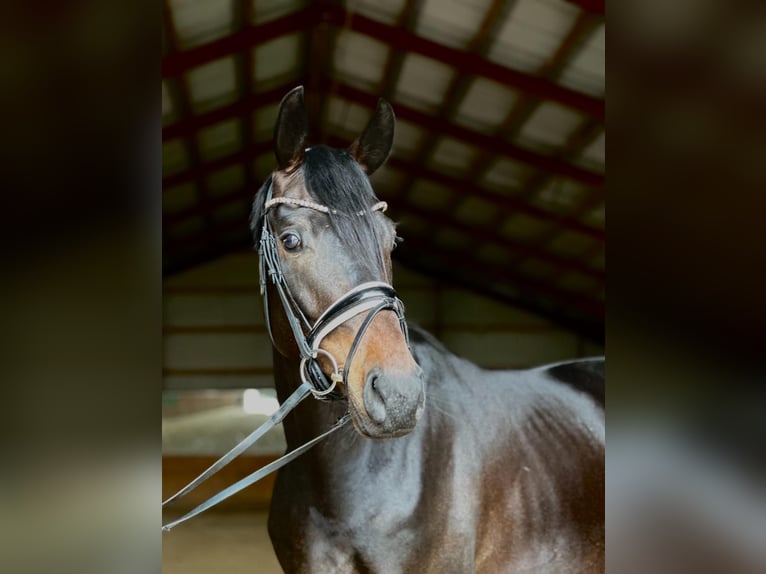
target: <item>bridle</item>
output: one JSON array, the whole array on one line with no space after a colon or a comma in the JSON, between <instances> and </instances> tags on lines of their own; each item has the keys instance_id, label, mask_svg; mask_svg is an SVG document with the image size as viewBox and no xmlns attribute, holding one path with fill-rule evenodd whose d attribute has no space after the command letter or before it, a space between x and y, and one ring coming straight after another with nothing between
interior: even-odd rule
<instances>
[{"instance_id":1,"label":"bridle","mask_svg":"<svg viewBox=\"0 0 766 574\"><path fill-rule=\"evenodd\" d=\"M336 389L337 383L342 383L347 388L350 365L362 339L375 316L382 311L391 310L396 314L408 345L409 339L404 313L404 306L391 285L377 281L364 283L351 289L330 305L312 325L301 310L288 286L283 272L275 235L269 222L268 213L273 206L284 204L330 213L331 209L315 202L289 198L273 198L271 182L269 182L264 205L258 250L260 258L260 289L264 304L264 316L272 344L277 347L272 333L268 297L268 279L275 286L301 357L299 371L302 382L311 384L313 397L322 400L336 400L344 398ZM367 311L367 315L358 330L342 369L333 355L320 347L322 340L338 327L352 318ZM378 202L367 211L349 216L362 217L375 211L386 211L386 202ZM327 358L332 367L332 371L328 378L320 367L318 360L320 355Z\"/></svg>"},{"instance_id":2,"label":"bridle","mask_svg":"<svg viewBox=\"0 0 766 574\"><path fill-rule=\"evenodd\" d=\"M391 285L376 281L364 283L351 289L334 302L311 324L293 296L283 272L275 235L269 221L268 212L273 206L283 204L312 209L329 214L335 212L329 207L310 201L282 197L272 198L272 181L270 177L267 186L264 206L261 216L261 232L258 245L260 280L260 291L263 298L265 323L272 343L278 349L272 331L268 297L268 281L270 280L277 292L300 354L299 370L301 385L286 399L269 419L191 482L162 503L163 507L188 493L216 473L282 421L286 415L310 394L320 400L340 400L345 397L335 388L339 382L348 390L348 375L352 361L361 341L373 320L381 311L390 310L396 313L408 347L410 343L404 312L404 306ZM164 532L179 524L214 506L290 462L343 426L351 419L347 412L327 431L221 491L180 518L162 526ZM367 312L350 347L342 369L333 355L319 346L325 337L352 318ZM365 211L347 216L363 217L375 211L385 211L386 202L378 202ZM333 368L328 378L322 370L318 360L320 356L326 357Z\"/></svg>"}]
</instances>

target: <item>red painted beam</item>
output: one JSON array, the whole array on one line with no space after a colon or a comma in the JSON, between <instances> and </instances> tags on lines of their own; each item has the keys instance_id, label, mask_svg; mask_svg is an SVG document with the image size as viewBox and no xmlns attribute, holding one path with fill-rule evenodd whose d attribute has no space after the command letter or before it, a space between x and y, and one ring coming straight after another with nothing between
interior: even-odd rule
<instances>
[{"instance_id":1,"label":"red painted beam","mask_svg":"<svg viewBox=\"0 0 766 574\"><path fill-rule=\"evenodd\" d=\"M516 296L503 292L490 282L475 278L468 274L457 274L454 269L431 265L429 258L403 256L400 254L395 257L395 261L407 268L414 270L435 280L446 284L464 288L475 293L485 296L533 313L554 323L565 329L579 333L593 340L603 344L604 314L603 306L594 315L599 318L572 317L570 306L558 304L552 307L548 305L544 307L528 297L536 295L528 291Z\"/></svg>"},{"instance_id":2,"label":"red painted beam","mask_svg":"<svg viewBox=\"0 0 766 574\"><path fill-rule=\"evenodd\" d=\"M594 279L600 283L604 283L604 275L603 271L587 266L575 258L563 257L528 244L505 237L493 229L485 229L480 226L465 224L448 215L442 217L434 212L398 198L388 198L389 207L401 213L409 213L433 224L441 225L458 230L469 236L481 234L483 239L491 241L509 250L518 256L532 258L546 262L555 267L587 276ZM229 204L253 200L256 191L252 189L241 189L223 196L209 200L204 203L199 203L175 213L163 214L163 229L169 229L174 225L196 216L204 215Z\"/></svg>"},{"instance_id":3,"label":"red painted beam","mask_svg":"<svg viewBox=\"0 0 766 574\"><path fill-rule=\"evenodd\" d=\"M309 7L265 23L254 26L249 26L237 32L214 41L166 56L162 61L162 77L168 77L177 76L191 69L227 56L248 50L257 44L261 44L286 34L301 30L311 24L311 18L316 10Z\"/></svg>"},{"instance_id":4,"label":"red painted beam","mask_svg":"<svg viewBox=\"0 0 766 574\"><path fill-rule=\"evenodd\" d=\"M503 138L480 133L456 124L447 123L438 118L402 104L396 104L395 110L398 117L416 124L430 132L445 135L479 148L490 154L504 155L548 173L570 178L592 187L600 187L604 185L604 175L534 151L520 147L507 141ZM198 129L234 117L241 117L250 106L267 105L278 102L283 95L283 88L277 88L240 102L236 102L197 117L192 117L163 129L163 141L184 135L188 136ZM344 83L338 83L336 95L362 105L373 110L379 97L363 91ZM167 184L163 180L163 188Z\"/></svg>"},{"instance_id":5,"label":"red painted beam","mask_svg":"<svg viewBox=\"0 0 766 574\"><path fill-rule=\"evenodd\" d=\"M574 306L592 316L603 318L603 303L581 294L566 291L559 287L538 279L521 274L505 266L495 266L473 259L457 250L448 249L437 245L425 238L413 235L404 240L409 251L413 248L419 252L428 254L430 262L437 258L460 273L487 280L513 284L530 293L546 295L570 306ZM200 246L205 244L205 236L197 234L186 238L163 241L163 254L167 256ZM243 244L249 244L252 239L246 236L247 222L243 221L227 221L214 225L212 229L214 235L220 238L234 230L243 229Z\"/></svg>"},{"instance_id":6,"label":"red painted beam","mask_svg":"<svg viewBox=\"0 0 766 574\"><path fill-rule=\"evenodd\" d=\"M554 223L563 229L574 231L603 242L605 238L603 230L586 225L574 218L557 215L515 198L479 187L472 182L462 181L423 166L393 156L388 160L388 164L412 177L426 179L445 186L459 193L469 196L478 197L512 212L524 213ZM163 192L183 183L206 177L216 171L252 160L258 156L271 150L272 142L264 140L240 151L163 179ZM343 147L349 143L336 138L330 138L327 144ZM182 214L169 217L174 222L185 218Z\"/></svg>"},{"instance_id":7,"label":"red painted beam","mask_svg":"<svg viewBox=\"0 0 766 574\"><path fill-rule=\"evenodd\" d=\"M462 181L423 166L417 165L392 155L387 162L390 166L406 173L411 177L426 179L447 187L466 196L478 197L512 212L520 212L554 223L563 229L577 232L602 242L606 239L603 230L584 224L574 218L557 215L513 197L491 191L476 185L472 182ZM240 151L163 179L163 192L181 184L205 177L216 171L251 160L271 150L272 142L264 140ZM331 137L327 144L343 147L349 143ZM174 222L185 218L182 214L169 217Z\"/></svg>"},{"instance_id":8,"label":"red painted beam","mask_svg":"<svg viewBox=\"0 0 766 574\"><path fill-rule=\"evenodd\" d=\"M508 250L517 257L530 258L545 262L556 268L584 275L602 283L604 282L604 272L583 264L575 258L563 257L536 247L506 238L495 230L475 225L466 224L447 216L442 217L430 210L416 206L409 202L405 202L398 199L389 199L388 202L391 208L403 214L411 214L432 224L441 227L457 230L470 237L481 236L483 240L487 240Z\"/></svg>"},{"instance_id":9,"label":"red painted beam","mask_svg":"<svg viewBox=\"0 0 766 574\"><path fill-rule=\"evenodd\" d=\"M467 255L457 250L445 248L423 238L415 236L411 236L404 240L408 248L415 248L418 252L428 254L429 261L437 258L442 261L441 267L453 268L456 272L480 277L485 280L496 281L508 284L517 285L520 289L529 293L545 295L579 309L590 315L601 319L604 315L604 304L585 295L565 290L548 282L521 274L506 266L495 266L472 259Z\"/></svg>"},{"instance_id":10,"label":"red painted beam","mask_svg":"<svg viewBox=\"0 0 766 574\"><path fill-rule=\"evenodd\" d=\"M396 117L417 124L429 132L451 137L461 142L475 146L489 153L506 156L546 172L570 178L592 187L598 187L604 185L604 175L516 145L507 141L503 138L480 133L456 124L445 122L435 116L430 115L397 102L395 109ZM374 110L378 97L344 83L337 83L337 95Z\"/></svg>"},{"instance_id":11,"label":"red painted beam","mask_svg":"<svg viewBox=\"0 0 766 574\"><path fill-rule=\"evenodd\" d=\"M370 36L388 45L393 49L408 52L414 52L441 62L453 67L461 74L482 76L541 99L554 101L600 120L605 118L605 100L566 88L546 79L521 72L485 59L475 54L455 49L422 37L406 30L388 25L359 14L354 14L349 18L348 12L338 7L331 10L328 16L337 26L347 26L353 31Z\"/></svg>"},{"instance_id":12,"label":"red painted beam","mask_svg":"<svg viewBox=\"0 0 766 574\"><path fill-rule=\"evenodd\" d=\"M216 210L229 204L242 202L246 200L251 201L255 198L256 189L248 189L245 187L226 194L219 197L211 198L204 202L199 202L176 212L162 214L162 225L164 230L168 230L175 225L183 222L191 218L214 212Z\"/></svg>"},{"instance_id":13,"label":"red painted beam","mask_svg":"<svg viewBox=\"0 0 766 574\"><path fill-rule=\"evenodd\" d=\"M477 55L458 50L421 37L402 28L379 22L359 14L349 13L340 6L322 8L317 3L300 11L261 25L249 27L231 35L180 53L170 55L162 60L162 77L178 75L192 68L247 49L285 34L307 28L321 20L373 37L397 50L417 53L444 63L457 69L459 73L485 77L539 98L554 101L600 120L604 119L605 105L604 100L566 88L546 79L524 73L485 59Z\"/></svg>"},{"instance_id":14,"label":"red painted beam","mask_svg":"<svg viewBox=\"0 0 766 574\"><path fill-rule=\"evenodd\" d=\"M566 0L569 2L578 6L584 10L596 14L605 14L605 0Z\"/></svg>"},{"instance_id":15,"label":"red painted beam","mask_svg":"<svg viewBox=\"0 0 766 574\"><path fill-rule=\"evenodd\" d=\"M271 139L263 142L258 142L235 153L194 167L188 170L172 175L163 178L162 185L164 193L176 186L202 178L206 177L216 171L238 164L253 160L260 155L272 149L273 145Z\"/></svg>"},{"instance_id":16,"label":"red painted beam","mask_svg":"<svg viewBox=\"0 0 766 574\"><path fill-rule=\"evenodd\" d=\"M524 200L485 189L472 182L453 177L429 168L420 163L414 163L392 155L387 161L387 165L405 173L414 179L425 179L444 186L465 197L474 197L482 199L512 213L521 212L554 224L563 229L580 233L601 242L605 241L605 234L603 230L582 223L578 219L553 213L528 203ZM336 136L328 139L328 144L337 147L345 147L349 143Z\"/></svg>"},{"instance_id":17,"label":"red painted beam","mask_svg":"<svg viewBox=\"0 0 766 574\"><path fill-rule=\"evenodd\" d=\"M603 242L605 238L603 230L581 223L579 220L550 212L514 197L487 190L471 182L454 178L426 167L421 164L415 164L394 156L388 159L388 165L398 170L405 172L409 177L425 179L444 186L460 194L465 198L474 197L482 199L512 213L520 212L545 221L553 223L565 230L573 231Z\"/></svg>"},{"instance_id":18,"label":"red painted beam","mask_svg":"<svg viewBox=\"0 0 766 574\"><path fill-rule=\"evenodd\" d=\"M261 93L253 94L229 104L198 115L188 117L182 120L164 127L162 131L162 142L168 141L180 137L186 138L190 137L203 128L234 118L240 118L259 108L279 103L281 99L291 88L295 87L295 81Z\"/></svg>"}]
</instances>

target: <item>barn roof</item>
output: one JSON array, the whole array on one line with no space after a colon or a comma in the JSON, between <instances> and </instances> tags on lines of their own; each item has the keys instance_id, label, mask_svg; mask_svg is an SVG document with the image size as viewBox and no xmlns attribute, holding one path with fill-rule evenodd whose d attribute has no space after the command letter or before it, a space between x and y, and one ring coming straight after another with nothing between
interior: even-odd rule
<instances>
[{"instance_id":1,"label":"barn roof","mask_svg":"<svg viewBox=\"0 0 766 574\"><path fill-rule=\"evenodd\" d=\"M604 0L395 0L383 3L375 0L301 2L293 0L164 0L162 80L163 164L163 271L167 276L233 251L252 248L247 219L254 193L274 167L271 138L279 101L293 86L304 84L311 125L310 142L346 147L362 129L381 95L391 101L397 116L396 144L388 164L373 176L373 183L406 240L394 253L397 262L448 283L460 285L534 311L595 339L603 340L605 287L604 266L605 155L604 108Z\"/></svg>"}]
</instances>

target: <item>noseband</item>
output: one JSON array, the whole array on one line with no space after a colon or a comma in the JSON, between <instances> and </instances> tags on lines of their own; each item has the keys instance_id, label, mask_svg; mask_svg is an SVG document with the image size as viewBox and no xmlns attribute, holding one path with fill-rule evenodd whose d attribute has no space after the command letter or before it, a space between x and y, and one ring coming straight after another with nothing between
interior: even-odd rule
<instances>
[{"instance_id":1,"label":"noseband","mask_svg":"<svg viewBox=\"0 0 766 574\"><path fill-rule=\"evenodd\" d=\"M395 312L408 345L409 341L403 305L392 286L383 282L367 282L353 288L339 298L326 309L312 326L293 296L285 279L277 247L277 241L268 217L268 212L273 205L287 204L316 210L328 214L333 212L330 208L314 202L289 198L272 198L272 185L269 181L262 218L261 233L258 249L260 260L260 289L264 304L264 315L271 342L276 347L272 331L269 310L267 282L269 278L278 294L301 357L299 371L302 382L310 384L313 397L322 400L338 400L344 397L335 387L340 381L348 389L348 375L351 363L363 337L376 315L382 311L389 310ZM366 316L357 332L342 368L332 354L319 347L324 338L337 328L352 318L366 312ZM327 357L333 370L328 378L322 370L318 361L319 356ZM386 209L386 202L379 202L371 207L369 211L356 214L362 216L374 211Z\"/></svg>"}]
</instances>

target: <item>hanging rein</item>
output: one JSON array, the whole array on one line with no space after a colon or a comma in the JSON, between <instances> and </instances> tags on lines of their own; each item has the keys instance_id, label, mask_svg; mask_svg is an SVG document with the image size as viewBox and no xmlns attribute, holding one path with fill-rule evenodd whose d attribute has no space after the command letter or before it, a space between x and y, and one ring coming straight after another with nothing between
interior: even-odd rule
<instances>
[{"instance_id":1,"label":"hanging rein","mask_svg":"<svg viewBox=\"0 0 766 574\"><path fill-rule=\"evenodd\" d=\"M264 206L258 250L260 261L260 291L263 299L265 321L272 344L276 345L272 332L268 298L268 280L275 287L300 354L299 372L302 383L268 420L191 482L162 503L163 507L185 495L220 470L283 420L285 416L310 394L319 400L341 400L345 397L336 389L338 382L348 387L348 375L352 361L363 337L376 315L385 310L395 311L408 344L409 340L403 304L390 284L376 281L364 283L350 290L329 306L312 325L289 290L283 271L275 237L267 214L272 207L283 204L312 209L326 214L337 213L329 207L310 201L283 197L273 198L271 181L269 181ZM212 507L285 465L346 424L351 418L347 412L327 431L221 491L180 518L163 526L161 530L166 531ZM342 369L333 355L319 347L324 338L342 324L361 313L367 313L351 345ZM350 216L364 216L375 211L385 211L387 203L378 202L365 211ZM332 368L329 378L322 370L317 359L321 356L327 358Z\"/></svg>"}]
</instances>

